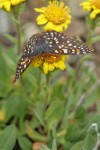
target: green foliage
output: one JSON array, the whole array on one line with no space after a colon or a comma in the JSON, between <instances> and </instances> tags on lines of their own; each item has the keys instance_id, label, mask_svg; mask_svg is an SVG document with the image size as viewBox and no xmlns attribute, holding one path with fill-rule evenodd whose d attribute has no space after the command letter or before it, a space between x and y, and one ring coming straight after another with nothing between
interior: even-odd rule
<instances>
[{"instance_id":1,"label":"green foliage","mask_svg":"<svg viewBox=\"0 0 100 150\"><path fill-rule=\"evenodd\" d=\"M63 73L60 77L56 76L61 72L57 71L51 74L55 77L51 79L50 89L48 91L45 82L45 76L41 74L41 79L39 80L40 75L40 71L31 67L24 73L21 79L19 79L13 87L10 83L10 81L15 72L16 62L13 60L16 58L16 54L13 48L11 48L6 52L3 51L4 47L1 47L0 54L0 67L2 70L0 73L0 100L0 114L2 119L0 122L0 150L13 150L17 143L19 148L22 150L32 150L32 144L36 142L44 142L40 144L40 150L59 150L60 147L64 150L89 150L93 149L97 142L97 137L99 133L100 129L100 116L98 113L100 109L88 111L92 107L97 104L98 106L98 100L100 96L100 87L97 82L97 78L95 73L93 69L87 63L92 60L90 56L84 56L80 59L76 68L74 70L68 63L67 66L66 77ZM90 132L89 129L93 122L97 124L98 131L94 132ZM48 102L46 97L48 92L51 94L50 98ZM14 125L8 125L12 123Z\"/></svg>"},{"instance_id":2,"label":"green foliage","mask_svg":"<svg viewBox=\"0 0 100 150\"><path fill-rule=\"evenodd\" d=\"M9 125L11 126L6 127L0 136L0 149L3 150L12 150L15 144L16 140L16 129L14 125Z\"/></svg>"}]
</instances>

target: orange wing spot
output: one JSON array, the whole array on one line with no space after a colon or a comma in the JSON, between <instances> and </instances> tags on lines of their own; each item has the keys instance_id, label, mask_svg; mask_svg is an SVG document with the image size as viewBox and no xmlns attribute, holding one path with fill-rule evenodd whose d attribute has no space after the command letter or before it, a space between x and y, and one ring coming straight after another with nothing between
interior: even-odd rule
<instances>
[{"instance_id":1,"label":"orange wing spot","mask_svg":"<svg viewBox=\"0 0 100 150\"><path fill-rule=\"evenodd\" d=\"M70 48L68 51L69 55L72 51Z\"/></svg>"},{"instance_id":2,"label":"orange wing spot","mask_svg":"<svg viewBox=\"0 0 100 150\"><path fill-rule=\"evenodd\" d=\"M61 52L62 54L63 50L58 50L60 54Z\"/></svg>"},{"instance_id":3,"label":"orange wing spot","mask_svg":"<svg viewBox=\"0 0 100 150\"><path fill-rule=\"evenodd\" d=\"M21 61L21 65L27 64L25 63L29 60L28 59L27 57L22 63Z\"/></svg>"},{"instance_id":4,"label":"orange wing spot","mask_svg":"<svg viewBox=\"0 0 100 150\"><path fill-rule=\"evenodd\" d=\"M77 54L80 54L80 49L76 49Z\"/></svg>"}]
</instances>

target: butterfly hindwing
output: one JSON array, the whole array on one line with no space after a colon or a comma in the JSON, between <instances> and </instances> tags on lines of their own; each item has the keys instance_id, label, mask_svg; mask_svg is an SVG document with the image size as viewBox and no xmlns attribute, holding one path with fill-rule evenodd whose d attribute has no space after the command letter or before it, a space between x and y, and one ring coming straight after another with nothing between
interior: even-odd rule
<instances>
[{"instance_id":1,"label":"butterfly hindwing","mask_svg":"<svg viewBox=\"0 0 100 150\"><path fill-rule=\"evenodd\" d=\"M13 85L19 77L20 77L30 64L32 61L32 60L27 57L26 59L24 56L22 56L18 63L16 73L16 75L12 82Z\"/></svg>"}]
</instances>

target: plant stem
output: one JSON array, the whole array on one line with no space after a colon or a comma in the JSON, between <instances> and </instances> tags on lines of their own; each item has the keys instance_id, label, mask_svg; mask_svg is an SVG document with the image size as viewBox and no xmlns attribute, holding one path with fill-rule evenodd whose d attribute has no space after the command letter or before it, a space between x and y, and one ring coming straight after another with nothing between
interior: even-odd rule
<instances>
[{"instance_id":1,"label":"plant stem","mask_svg":"<svg viewBox=\"0 0 100 150\"><path fill-rule=\"evenodd\" d=\"M46 85L48 89L50 85L50 73L46 75Z\"/></svg>"},{"instance_id":2,"label":"plant stem","mask_svg":"<svg viewBox=\"0 0 100 150\"><path fill-rule=\"evenodd\" d=\"M37 91L37 96L41 91L41 80L42 76L42 72L41 69L38 75L38 82L37 80L38 84L37 82L38 86Z\"/></svg>"},{"instance_id":3,"label":"plant stem","mask_svg":"<svg viewBox=\"0 0 100 150\"><path fill-rule=\"evenodd\" d=\"M16 25L17 33L17 44L18 54L20 54L21 44L21 37L20 26L19 15L16 21Z\"/></svg>"},{"instance_id":4,"label":"plant stem","mask_svg":"<svg viewBox=\"0 0 100 150\"><path fill-rule=\"evenodd\" d=\"M45 110L47 106L50 99L50 74L47 74L46 77L46 85L47 91L45 99Z\"/></svg>"},{"instance_id":5,"label":"plant stem","mask_svg":"<svg viewBox=\"0 0 100 150\"><path fill-rule=\"evenodd\" d=\"M16 28L17 36L17 44L18 56L20 54L21 46L21 33L20 22L20 18L19 13L20 15L19 10L20 9L15 9L17 8L13 9L13 13L15 21Z\"/></svg>"}]
</instances>

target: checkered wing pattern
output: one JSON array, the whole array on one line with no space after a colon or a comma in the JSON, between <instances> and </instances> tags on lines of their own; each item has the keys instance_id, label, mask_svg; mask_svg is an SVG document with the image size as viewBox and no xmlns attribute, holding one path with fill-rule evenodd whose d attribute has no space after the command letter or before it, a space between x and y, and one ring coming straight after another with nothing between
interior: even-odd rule
<instances>
[{"instance_id":1,"label":"checkered wing pattern","mask_svg":"<svg viewBox=\"0 0 100 150\"><path fill-rule=\"evenodd\" d=\"M89 46L83 42L78 40L75 38L69 38L65 35L67 34L57 32L55 31L47 31L49 32L44 32L43 35L44 39L45 37L45 41L49 46L49 50L47 50L51 52L50 53L61 55L61 54L64 55L71 55L86 54L94 51L92 47L90 46Z\"/></svg>"},{"instance_id":2,"label":"checkered wing pattern","mask_svg":"<svg viewBox=\"0 0 100 150\"><path fill-rule=\"evenodd\" d=\"M81 41L78 40L74 38L69 38L65 35L67 34L57 32L55 31L48 31L40 33L39 33L32 36L29 40L24 49L23 54L21 57L21 59L19 60L16 72L16 75L12 83L15 83L17 79L18 79L31 63L34 58L35 57L39 55L47 54L60 55L71 55L86 54L94 51L92 47L87 45Z\"/></svg>"}]
</instances>

